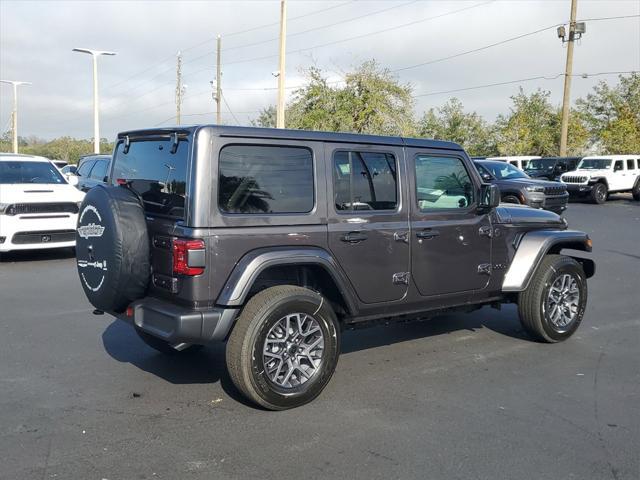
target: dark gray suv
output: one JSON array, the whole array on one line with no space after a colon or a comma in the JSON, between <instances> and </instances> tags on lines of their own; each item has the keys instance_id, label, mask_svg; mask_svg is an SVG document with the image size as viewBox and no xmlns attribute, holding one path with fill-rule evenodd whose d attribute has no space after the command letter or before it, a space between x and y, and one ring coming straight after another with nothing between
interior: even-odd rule
<instances>
[{"instance_id":1,"label":"dark gray suv","mask_svg":"<svg viewBox=\"0 0 640 480\"><path fill-rule=\"evenodd\" d=\"M559 214L566 210L569 198L569 194L565 185L562 183L530 178L525 172L506 162L487 160L476 160L474 162L483 180L496 185L500 188L501 196L501 201L505 203L520 204L552 211Z\"/></svg>"},{"instance_id":2,"label":"dark gray suv","mask_svg":"<svg viewBox=\"0 0 640 480\"><path fill-rule=\"evenodd\" d=\"M424 319L454 310L469 312L484 306L516 302L523 327L538 341L559 342L571 336L582 322L587 300L587 278L595 274L594 262L574 251L591 252L591 239L583 232L568 230L566 222L553 212L497 204L500 198L498 187L484 183L466 153L455 143L406 138L221 126L199 126L124 132L118 136L108 184L90 189L81 207L77 231L77 264L83 290L98 313L106 312L130 323L147 344L164 353L178 353L212 342L226 342L226 362L232 381L247 398L264 408L280 410L302 405L319 395L337 368L341 331L359 324L396 319Z\"/></svg>"}]
</instances>

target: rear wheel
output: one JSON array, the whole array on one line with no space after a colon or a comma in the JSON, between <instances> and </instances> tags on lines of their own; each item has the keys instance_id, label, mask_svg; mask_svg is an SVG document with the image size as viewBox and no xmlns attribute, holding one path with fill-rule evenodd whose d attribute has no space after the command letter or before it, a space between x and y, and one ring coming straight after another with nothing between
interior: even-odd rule
<instances>
[{"instance_id":1,"label":"rear wheel","mask_svg":"<svg viewBox=\"0 0 640 480\"><path fill-rule=\"evenodd\" d=\"M532 336L538 340L550 343L566 340L575 332L582 320L587 302L587 284L585 274L580 264L570 257L559 255L549 255L544 258L534 275L527 289L519 295L518 304L519 315L523 328Z\"/></svg>"},{"instance_id":2,"label":"rear wheel","mask_svg":"<svg viewBox=\"0 0 640 480\"><path fill-rule=\"evenodd\" d=\"M591 192L591 201L596 204L604 204L608 197L608 189L606 184L602 183L597 183L593 188Z\"/></svg>"},{"instance_id":3,"label":"rear wheel","mask_svg":"<svg viewBox=\"0 0 640 480\"><path fill-rule=\"evenodd\" d=\"M256 404L271 410L283 410L303 405L317 397L329 381L335 369L339 354L339 333L337 319L331 306L320 294L304 288L286 285L268 288L252 297L244 308L237 321L227 343L226 360L231 379L241 393Z\"/></svg>"},{"instance_id":4,"label":"rear wheel","mask_svg":"<svg viewBox=\"0 0 640 480\"><path fill-rule=\"evenodd\" d=\"M510 194L503 196L502 201L502 203L519 204L521 203L519 199L516 195Z\"/></svg>"}]
</instances>

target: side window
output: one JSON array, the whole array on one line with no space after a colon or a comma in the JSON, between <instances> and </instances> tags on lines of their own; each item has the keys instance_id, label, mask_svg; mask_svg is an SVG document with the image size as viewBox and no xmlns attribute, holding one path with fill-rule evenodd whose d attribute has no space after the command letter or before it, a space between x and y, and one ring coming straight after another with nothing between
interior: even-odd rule
<instances>
[{"instance_id":1,"label":"side window","mask_svg":"<svg viewBox=\"0 0 640 480\"><path fill-rule=\"evenodd\" d=\"M309 213L313 208L315 203L312 153L310 149L301 147L254 145L230 145L222 148L219 158L219 172L218 201L220 210L225 213L248 214L273 213Z\"/></svg>"},{"instance_id":2,"label":"side window","mask_svg":"<svg viewBox=\"0 0 640 480\"><path fill-rule=\"evenodd\" d=\"M395 210L398 204L396 159L392 154L386 153L347 151L337 151L334 155L334 197L336 210L342 212L348 211Z\"/></svg>"},{"instance_id":3,"label":"side window","mask_svg":"<svg viewBox=\"0 0 640 480\"><path fill-rule=\"evenodd\" d=\"M421 211L428 211L436 209L443 209L466 208L473 204L475 187L461 159L454 157L439 157L423 155L418 155L415 159L417 204Z\"/></svg>"},{"instance_id":4,"label":"side window","mask_svg":"<svg viewBox=\"0 0 640 480\"><path fill-rule=\"evenodd\" d=\"M80 176L84 176L84 177L88 176L89 173L92 167L95 163L95 161L93 160L89 160L85 162L84 162L77 171Z\"/></svg>"},{"instance_id":5,"label":"side window","mask_svg":"<svg viewBox=\"0 0 640 480\"><path fill-rule=\"evenodd\" d=\"M627 170L635 170L635 163L633 159L627 159Z\"/></svg>"},{"instance_id":6,"label":"side window","mask_svg":"<svg viewBox=\"0 0 640 480\"><path fill-rule=\"evenodd\" d=\"M575 160L570 160L568 166L568 170L570 171L575 170L577 165L577 161Z\"/></svg>"},{"instance_id":7,"label":"side window","mask_svg":"<svg viewBox=\"0 0 640 480\"><path fill-rule=\"evenodd\" d=\"M108 162L103 160L97 160L95 165L92 169L90 174L90 178L95 180L102 181L106 175L107 171Z\"/></svg>"},{"instance_id":8,"label":"side window","mask_svg":"<svg viewBox=\"0 0 640 480\"><path fill-rule=\"evenodd\" d=\"M624 170L624 164L623 160L616 160L614 164L614 172L620 171Z\"/></svg>"}]
</instances>

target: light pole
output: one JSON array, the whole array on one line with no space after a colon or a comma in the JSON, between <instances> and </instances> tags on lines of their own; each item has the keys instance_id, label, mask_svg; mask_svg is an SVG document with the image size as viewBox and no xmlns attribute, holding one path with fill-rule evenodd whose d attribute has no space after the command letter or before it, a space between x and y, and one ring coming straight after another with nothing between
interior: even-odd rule
<instances>
[{"instance_id":1,"label":"light pole","mask_svg":"<svg viewBox=\"0 0 640 480\"><path fill-rule=\"evenodd\" d=\"M74 48L72 51L90 54L92 55L93 63L93 88L94 110L94 153L100 153L99 117L98 83L98 77L97 60L98 56L105 55L113 56L117 54L115 52L103 51L80 48Z\"/></svg>"},{"instance_id":2,"label":"light pole","mask_svg":"<svg viewBox=\"0 0 640 480\"><path fill-rule=\"evenodd\" d=\"M16 81L4 80L0 80L1 83L11 84L13 87L13 96L14 104L13 102L12 121L12 135L13 153L16 154L18 153L18 135L17 131L18 115L18 96L17 94L18 86L25 85L31 85L31 82Z\"/></svg>"}]
</instances>

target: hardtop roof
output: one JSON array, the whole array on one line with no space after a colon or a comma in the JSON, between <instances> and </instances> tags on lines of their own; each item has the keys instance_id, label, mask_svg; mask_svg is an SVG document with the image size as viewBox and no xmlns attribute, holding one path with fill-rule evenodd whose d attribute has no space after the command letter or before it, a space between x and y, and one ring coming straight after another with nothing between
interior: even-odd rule
<instances>
[{"instance_id":1,"label":"hardtop roof","mask_svg":"<svg viewBox=\"0 0 640 480\"><path fill-rule=\"evenodd\" d=\"M213 128L218 136L225 137L303 140L343 143L357 143L385 145L457 150L462 150L461 146L453 142L437 140L403 137L334 132L315 131L253 127L227 126L205 124L203 125L182 126L135 130L118 133L118 139L123 139L127 136L134 137L153 135L166 135L176 132L184 134L189 134L203 128Z\"/></svg>"}]
</instances>

